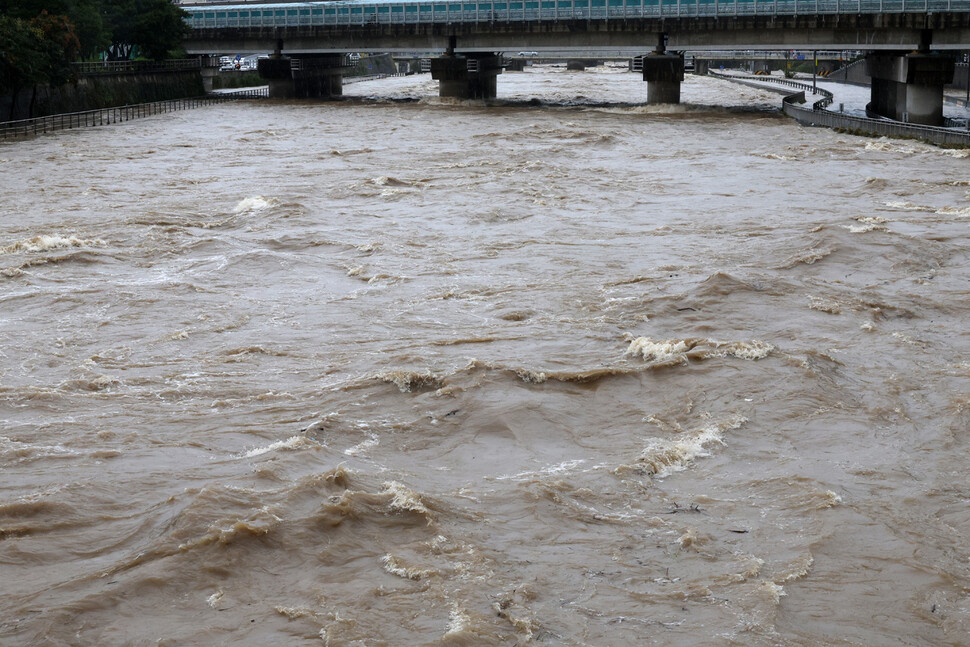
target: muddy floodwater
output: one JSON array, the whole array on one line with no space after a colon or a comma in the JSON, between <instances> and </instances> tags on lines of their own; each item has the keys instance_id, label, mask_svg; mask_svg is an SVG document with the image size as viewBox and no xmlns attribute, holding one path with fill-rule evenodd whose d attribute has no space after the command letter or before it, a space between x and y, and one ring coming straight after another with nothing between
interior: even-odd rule
<instances>
[{"instance_id":1,"label":"muddy floodwater","mask_svg":"<svg viewBox=\"0 0 970 647\"><path fill-rule=\"evenodd\" d=\"M646 107L643 81L618 67L576 72L539 66L501 75L496 104L439 100L429 75L353 83L341 102L242 101L0 145L0 645L327 645L331 646L492 645L629 646L969 645L970 639L970 162L967 151L805 128L778 114L780 95L715 79L688 77L680 106Z\"/></svg>"}]
</instances>

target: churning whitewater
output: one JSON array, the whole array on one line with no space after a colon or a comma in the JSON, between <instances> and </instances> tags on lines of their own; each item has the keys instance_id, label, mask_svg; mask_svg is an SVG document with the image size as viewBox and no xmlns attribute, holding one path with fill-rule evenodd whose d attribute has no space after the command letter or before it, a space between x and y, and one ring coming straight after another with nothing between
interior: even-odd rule
<instances>
[{"instance_id":1,"label":"churning whitewater","mask_svg":"<svg viewBox=\"0 0 970 647\"><path fill-rule=\"evenodd\" d=\"M344 102L241 102L0 144L0 645L34 645L966 645L970 634L970 298L970 163L967 152L802 127L778 114L779 95L710 78L689 77L679 106L647 107L639 76L609 66L583 72L540 66L501 75L495 103L441 101L427 75L348 84Z\"/></svg>"}]
</instances>

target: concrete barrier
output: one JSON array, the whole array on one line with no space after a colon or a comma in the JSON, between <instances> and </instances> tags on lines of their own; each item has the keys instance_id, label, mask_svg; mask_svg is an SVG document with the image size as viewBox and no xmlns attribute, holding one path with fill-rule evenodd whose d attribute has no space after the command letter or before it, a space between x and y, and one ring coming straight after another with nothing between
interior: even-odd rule
<instances>
[{"instance_id":1,"label":"concrete barrier","mask_svg":"<svg viewBox=\"0 0 970 647\"><path fill-rule=\"evenodd\" d=\"M782 99L782 108L784 113L804 125L826 127L864 135L916 139L939 145L970 147L970 132L938 127L907 123L886 119L878 119L848 115L823 109L831 103L831 94L821 90L817 92L829 95L826 99L818 101L811 107L800 105L805 102L805 90L812 90L809 85L785 79L771 79L764 77L758 77L758 83L751 79L711 72L716 77L746 85L769 89L764 86L765 81L798 90L794 93L789 93Z\"/></svg>"},{"instance_id":2,"label":"concrete barrier","mask_svg":"<svg viewBox=\"0 0 970 647\"><path fill-rule=\"evenodd\" d=\"M787 97L783 101L783 112L806 126L821 126L869 135L916 139L940 145L970 147L970 132L906 123L885 119L876 119L847 115L826 110L816 110L797 105Z\"/></svg>"}]
</instances>

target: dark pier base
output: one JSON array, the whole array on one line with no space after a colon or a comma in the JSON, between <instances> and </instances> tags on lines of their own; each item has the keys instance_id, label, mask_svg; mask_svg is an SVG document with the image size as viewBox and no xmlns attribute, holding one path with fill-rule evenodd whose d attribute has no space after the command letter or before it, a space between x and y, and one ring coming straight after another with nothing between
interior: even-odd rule
<instances>
[{"instance_id":1,"label":"dark pier base","mask_svg":"<svg viewBox=\"0 0 970 647\"><path fill-rule=\"evenodd\" d=\"M439 96L463 99L488 99L497 97L497 75L502 72L502 63L501 56L490 53L469 53L461 55L447 55L430 60L432 78L439 81Z\"/></svg>"}]
</instances>

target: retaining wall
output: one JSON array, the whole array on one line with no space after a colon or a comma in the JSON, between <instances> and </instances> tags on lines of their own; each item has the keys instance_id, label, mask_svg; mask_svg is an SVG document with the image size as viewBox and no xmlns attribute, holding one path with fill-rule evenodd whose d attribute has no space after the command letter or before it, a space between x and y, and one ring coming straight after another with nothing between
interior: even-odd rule
<instances>
[{"instance_id":1,"label":"retaining wall","mask_svg":"<svg viewBox=\"0 0 970 647\"><path fill-rule=\"evenodd\" d=\"M201 76L198 69L151 72L100 74L83 76L74 81L58 87L43 85L23 89L14 95L0 96L0 121L25 119L63 113L71 113L123 105L144 103L204 95Z\"/></svg>"},{"instance_id":2,"label":"retaining wall","mask_svg":"<svg viewBox=\"0 0 970 647\"><path fill-rule=\"evenodd\" d=\"M735 76L712 73L718 78L766 89L765 83L773 83L784 87L783 91L787 96L782 100L783 112L803 125L828 127L866 135L917 139L940 145L970 147L970 132L952 129L912 124L886 119L877 119L848 115L823 109L831 102L831 93L820 90L828 98L817 102L812 108L799 105L805 102L805 92L812 90L810 85L790 80L759 77L752 79L739 78ZM788 88L801 91L793 93Z\"/></svg>"}]
</instances>

